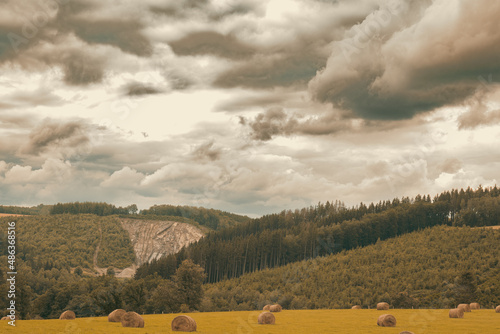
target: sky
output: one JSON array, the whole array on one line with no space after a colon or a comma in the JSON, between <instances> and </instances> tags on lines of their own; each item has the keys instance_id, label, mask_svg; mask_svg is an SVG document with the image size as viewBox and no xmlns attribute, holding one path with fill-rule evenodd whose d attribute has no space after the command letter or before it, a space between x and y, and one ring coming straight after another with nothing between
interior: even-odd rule
<instances>
[{"instance_id":1,"label":"sky","mask_svg":"<svg viewBox=\"0 0 500 334\"><path fill-rule=\"evenodd\" d=\"M339 200L350 206L417 194L435 194L454 188L494 186L500 178L500 2L481 0L420 0L416 1L364 0L74 0L0 0L0 205L33 205L75 201L103 201L122 206L136 203L141 210L156 204L201 206L254 216Z\"/></svg>"}]
</instances>

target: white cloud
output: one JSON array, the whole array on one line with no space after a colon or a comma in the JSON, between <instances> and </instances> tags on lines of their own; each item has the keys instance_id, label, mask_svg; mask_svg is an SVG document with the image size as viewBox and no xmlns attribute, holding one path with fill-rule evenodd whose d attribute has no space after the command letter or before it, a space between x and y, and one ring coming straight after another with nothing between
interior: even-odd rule
<instances>
[{"instance_id":1,"label":"white cloud","mask_svg":"<svg viewBox=\"0 0 500 334\"><path fill-rule=\"evenodd\" d=\"M120 170L115 172L107 179L103 181L100 185L105 188L126 189L136 189L140 184L143 179L144 179L145 175L136 171L136 170L126 166Z\"/></svg>"},{"instance_id":2,"label":"white cloud","mask_svg":"<svg viewBox=\"0 0 500 334\"><path fill-rule=\"evenodd\" d=\"M40 169L34 169L30 166L25 166L15 165L5 172L5 176L4 183L9 184L41 184L62 182L69 179L71 177L72 167L69 161L65 161L53 159L47 159Z\"/></svg>"}]
</instances>

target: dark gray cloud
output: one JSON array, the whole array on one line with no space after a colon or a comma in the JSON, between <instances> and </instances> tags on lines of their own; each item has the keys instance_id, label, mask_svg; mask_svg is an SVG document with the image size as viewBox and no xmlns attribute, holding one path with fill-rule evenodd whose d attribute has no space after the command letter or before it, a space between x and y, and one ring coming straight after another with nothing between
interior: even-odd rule
<instances>
[{"instance_id":1,"label":"dark gray cloud","mask_svg":"<svg viewBox=\"0 0 500 334\"><path fill-rule=\"evenodd\" d=\"M209 3L209 0L181 0L173 3L167 4L163 6L154 5L149 8L154 13L161 14L169 16L179 16L184 17L185 13L190 9L206 8Z\"/></svg>"},{"instance_id":2,"label":"dark gray cloud","mask_svg":"<svg viewBox=\"0 0 500 334\"><path fill-rule=\"evenodd\" d=\"M197 159L205 160L206 159L213 161L217 160L221 157L222 151L221 149L215 146L215 142L212 140L205 143L201 144L194 148L192 155Z\"/></svg>"},{"instance_id":3,"label":"dark gray cloud","mask_svg":"<svg viewBox=\"0 0 500 334\"><path fill-rule=\"evenodd\" d=\"M462 115L459 119L459 129L473 129L480 126L486 126L500 123L500 109L489 111L484 111L480 110L472 110Z\"/></svg>"},{"instance_id":4,"label":"dark gray cloud","mask_svg":"<svg viewBox=\"0 0 500 334\"><path fill-rule=\"evenodd\" d=\"M179 55L214 55L220 57L232 59L238 59L247 58L253 55L255 51L252 47L241 42L235 36L229 35L225 35L212 31L200 31L191 33L177 40L169 42L169 44L174 52Z\"/></svg>"},{"instance_id":5,"label":"dark gray cloud","mask_svg":"<svg viewBox=\"0 0 500 334\"><path fill-rule=\"evenodd\" d=\"M125 52L141 56L151 56L153 49L151 43L142 32L144 25L139 18L141 16L133 17L129 16L103 19L98 19L96 15L104 4L98 4L91 2L78 0L67 5L60 6L56 20L54 22L54 26L61 32L67 33L72 32L81 39L91 44L98 44L111 45L117 47Z\"/></svg>"},{"instance_id":6,"label":"dark gray cloud","mask_svg":"<svg viewBox=\"0 0 500 334\"><path fill-rule=\"evenodd\" d=\"M134 96L151 95L158 94L162 92L161 90L143 83L134 82L127 85L124 90L126 95L130 96Z\"/></svg>"},{"instance_id":7,"label":"dark gray cloud","mask_svg":"<svg viewBox=\"0 0 500 334\"><path fill-rule=\"evenodd\" d=\"M325 66L326 61L326 57L322 57L314 52L309 52L305 50L299 53L273 54L261 54L257 55L247 62L237 65L220 75L214 82L215 86L224 88L243 87L259 89L263 89L284 86L289 86L297 84L304 84L315 76L318 70Z\"/></svg>"},{"instance_id":8,"label":"dark gray cloud","mask_svg":"<svg viewBox=\"0 0 500 334\"><path fill-rule=\"evenodd\" d=\"M94 20L90 19L77 19L69 20L66 25L68 29L72 29L74 33L83 40L91 44L100 44L116 46L125 52L145 57L152 55L153 48L150 42L141 32L144 27L140 22L132 20Z\"/></svg>"},{"instance_id":9,"label":"dark gray cloud","mask_svg":"<svg viewBox=\"0 0 500 334\"><path fill-rule=\"evenodd\" d=\"M379 8L358 25L347 31L344 38L334 43L332 53L325 68L309 83L310 92L318 101L331 103L336 107L352 111L359 117L367 119L394 120L410 118L419 113L433 110L442 106L459 104L475 93L480 85L478 76L488 73L497 78L500 73L500 39L499 24L497 18L500 13L500 4L488 5L486 1L448 4L446 9L457 13L453 15L443 16L443 5L439 2L422 1L405 1ZM433 24L437 21L443 22L438 27Z\"/></svg>"},{"instance_id":10,"label":"dark gray cloud","mask_svg":"<svg viewBox=\"0 0 500 334\"><path fill-rule=\"evenodd\" d=\"M265 113L259 113L254 119L249 119L242 117L240 119L240 124L251 128L251 138L256 140L265 141L271 140L275 136L309 135L316 136L328 135L346 131L353 131L354 127L351 119L343 115L333 111L313 116L298 115L293 113L286 113L283 108L276 107L268 109Z\"/></svg>"},{"instance_id":11,"label":"dark gray cloud","mask_svg":"<svg viewBox=\"0 0 500 334\"><path fill-rule=\"evenodd\" d=\"M232 98L229 100L219 103L216 109L217 111L221 111L234 112L243 111L254 108L259 108L259 109L278 105L283 104L287 98L290 98L290 94L284 92L281 94L277 94L273 93L256 96L250 96L242 97L240 96Z\"/></svg>"},{"instance_id":12,"label":"dark gray cloud","mask_svg":"<svg viewBox=\"0 0 500 334\"><path fill-rule=\"evenodd\" d=\"M104 62L99 58L95 57L91 54L87 54L83 52L73 51L63 58L62 62L62 66L64 73L64 81L71 85L86 85L100 82L104 75Z\"/></svg>"},{"instance_id":13,"label":"dark gray cloud","mask_svg":"<svg viewBox=\"0 0 500 334\"><path fill-rule=\"evenodd\" d=\"M49 148L58 147L72 148L80 146L89 142L85 123L81 121L73 121L64 123L56 122L52 120L46 120L30 132L28 144L22 149L23 153L32 154L36 155L42 153Z\"/></svg>"},{"instance_id":14,"label":"dark gray cloud","mask_svg":"<svg viewBox=\"0 0 500 334\"><path fill-rule=\"evenodd\" d=\"M59 1L53 0L45 2L27 1L22 3L11 1L7 1L3 8L15 19L7 23L0 23L0 62L9 61L22 66L30 70L46 70L48 66L60 66L64 72L64 81L71 85L86 85L102 81L106 67L105 55L94 48L85 48L85 45L106 45L116 47L123 52L143 57L148 57L152 55L153 49L151 42L142 32L145 26L142 22L140 12L114 17L109 15L110 7L104 3L80 0L70 1ZM82 44L75 43L75 35Z\"/></svg>"}]
</instances>

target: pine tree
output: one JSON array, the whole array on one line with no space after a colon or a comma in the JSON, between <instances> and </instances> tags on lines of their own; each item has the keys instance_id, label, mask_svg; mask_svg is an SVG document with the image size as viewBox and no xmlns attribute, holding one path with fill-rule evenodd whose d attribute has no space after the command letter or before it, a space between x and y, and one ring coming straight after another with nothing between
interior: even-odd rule
<instances>
[{"instance_id":1,"label":"pine tree","mask_svg":"<svg viewBox=\"0 0 500 334\"><path fill-rule=\"evenodd\" d=\"M470 303L477 299L477 287L473 273L469 271L466 271L459 276L456 283L454 294L454 299L456 304L465 303Z\"/></svg>"}]
</instances>

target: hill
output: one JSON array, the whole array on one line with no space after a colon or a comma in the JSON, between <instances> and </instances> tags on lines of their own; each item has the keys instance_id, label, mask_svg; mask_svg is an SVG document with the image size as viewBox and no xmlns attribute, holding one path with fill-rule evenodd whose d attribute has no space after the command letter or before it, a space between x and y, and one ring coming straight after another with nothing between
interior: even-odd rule
<instances>
[{"instance_id":1,"label":"hill","mask_svg":"<svg viewBox=\"0 0 500 334\"><path fill-rule=\"evenodd\" d=\"M244 275L240 277L205 286L206 296L204 303L206 309L221 311L252 309L261 309L264 305L277 302L289 309L316 308L349 308L353 305L361 305L365 308L374 308L378 302L385 301L397 308L449 308L461 303L477 301L484 307L491 308L500 304L500 230L480 229L438 226L384 241L365 247L291 264L285 266Z\"/></svg>"},{"instance_id":2,"label":"hill","mask_svg":"<svg viewBox=\"0 0 500 334\"><path fill-rule=\"evenodd\" d=\"M135 257L128 233L122 227L119 220L115 217L100 217L88 214L74 215L63 214L59 215L45 215L10 217L4 217L0 219L0 245L1 255L5 255L7 250L4 246L6 242L7 221L16 220L17 252L17 258L36 271L43 269L48 270L54 268L58 269L76 267L93 268L95 254L98 244L100 249L96 259L98 267L109 267L124 268L133 264Z\"/></svg>"},{"instance_id":3,"label":"hill","mask_svg":"<svg viewBox=\"0 0 500 334\"><path fill-rule=\"evenodd\" d=\"M140 215L153 216L157 216L161 217L165 216L174 217L181 217L193 220L199 224L207 227L213 230L220 230L229 227L235 226L242 223L249 222L252 218L219 210L202 208L202 207L183 206L163 205L155 205L147 209L140 211Z\"/></svg>"},{"instance_id":4,"label":"hill","mask_svg":"<svg viewBox=\"0 0 500 334\"><path fill-rule=\"evenodd\" d=\"M367 206L362 203L358 206L348 209L340 202L320 204L316 206L293 211L284 211L278 214L267 215L223 230L210 233L204 238L177 253L144 265L137 270L137 278L157 273L168 279L175 271L177 266L185 259L189 258L204 267L207 274L207 281L212 283L230 278L234 278L246 273L282 266L287 264L373 244L379 240L384 240L425 228L439 225L456 226L482 226L497 225L500 220L500 190L496 188L455 190L440 194L434 197L417 195L413 200L407 197L381 202Z\"/></svg>"},{"instance_id":5,"label":"hill","mask_svg":"<svg viewBox=\"0 0 500 334\"><path fill-rule=\"evenodd\" d=\"M97 202L71 202L69 203L58 203L50 207L50 214L54 215L59 214L94 214L100 216L119 215L125 218L129 218L155 220L174 221L193 224L198 227L202 226L210 230L219 230L228 227L234 226L252 220L248 217L219 210L188 206L159 205L155 205L139 212L137 206L133 204L126 207L117 207L112 204ZM27 209L12 207L4 207L4 210L9 213L26 212ZM29 212L35 212L31 208Z\"/></svg>"}]
</instances>

